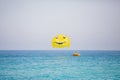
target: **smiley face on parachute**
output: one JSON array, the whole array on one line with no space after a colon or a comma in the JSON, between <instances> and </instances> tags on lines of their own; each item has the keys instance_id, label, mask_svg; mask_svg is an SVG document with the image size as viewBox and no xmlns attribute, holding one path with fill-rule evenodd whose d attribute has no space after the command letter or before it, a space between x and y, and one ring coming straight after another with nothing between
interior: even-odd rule
<instances>
[{"instance_id":1,"label":"smiley face on parachute","mask_svg":"<svg viewBox=\"0 0 120 80\"><path fill-rule=\"evenodd\" d=\"M69 47L70 45L70 39L66 36L62 34L60 34L56 36L52 39L52 47L55 48L60 48Z\"/></svg>"}]
</instances>

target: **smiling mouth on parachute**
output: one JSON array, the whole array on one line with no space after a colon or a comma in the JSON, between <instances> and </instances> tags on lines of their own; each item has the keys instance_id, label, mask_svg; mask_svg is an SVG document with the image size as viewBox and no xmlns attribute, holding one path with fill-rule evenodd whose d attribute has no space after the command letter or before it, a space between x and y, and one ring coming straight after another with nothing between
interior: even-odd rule
<instances>
[{"instance_id":1,"label":"smiling mouth on parachute","mask_svg":"<svg viewBox=\"0 0 120 80\"><path fill-rule=\"evenodd\" d=\"M64 44L64 42L56 42L56 44L60 44L58 45Z\"/></svg>"}]
</instances>

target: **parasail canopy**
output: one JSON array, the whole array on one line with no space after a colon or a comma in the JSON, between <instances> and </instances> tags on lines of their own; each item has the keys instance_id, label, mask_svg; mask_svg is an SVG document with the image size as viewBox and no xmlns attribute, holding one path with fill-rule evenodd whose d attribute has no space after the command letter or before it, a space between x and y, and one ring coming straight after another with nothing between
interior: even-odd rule
<instances>
[{"instance_id":1,"label":"parasail canopy","mask_svg":"<svg viewBox=\"0 0 120 80\"><path fill-rule=\"evenodd\" d=\"M53 36L52 43L52 47L55 48L61 48L70 47L70 38L68 36L61 34L60 34L56 36L54 38Z\"/></svg>"}]
</instances>

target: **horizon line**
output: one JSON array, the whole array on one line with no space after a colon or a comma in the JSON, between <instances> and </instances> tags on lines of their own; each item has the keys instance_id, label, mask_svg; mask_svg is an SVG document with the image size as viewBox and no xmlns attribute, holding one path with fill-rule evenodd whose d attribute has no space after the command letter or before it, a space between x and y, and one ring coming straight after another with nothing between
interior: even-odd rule
<instances>
[{"instance_id":1,"label":"horizon line","mask_svg":"<svg viewBox=\"0 0 120 80\"><path fill-rule=\"evenodd\" d=\"M27 49L22 49L18 50L20 49L14 50L16 49L12 50L14 49L7 49L3 50L0 50L1 51L48 51L46 50L51 51L57 51L55 50L62 51L67 51L67 49L66 50L64 49L59 50L57 49L39 49L41 50L35 49L31 49L33 50ZM109 50L105 49L106 50L102 49L98 50L100 49L96 50L91 50L93 49L89 50L85 50L79 49L79 51L120 51L120 50L114 49L115 50L111 50L107 49ZM68 49L69 50L74 50L78 51L78 49Z\"/></svg>"}]
</instances>

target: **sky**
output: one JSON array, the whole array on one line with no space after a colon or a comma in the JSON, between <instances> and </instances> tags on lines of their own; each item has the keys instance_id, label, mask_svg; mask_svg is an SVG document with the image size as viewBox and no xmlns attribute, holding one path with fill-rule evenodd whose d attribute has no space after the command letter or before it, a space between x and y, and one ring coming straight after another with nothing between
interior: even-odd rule
<instances>
[{"instance_id":1,"label":"sky","mask_svg":"<svg viewBox=\"0 0 120 80\"><path fill-rule=\"evenodd\" d=\"M120 50L120 1L118 0L0 0L0 50L56 50L56 49L57 48L52 48L51 43L52 38L58 34L62 33L62 34L68 35L71 41L71 46L68 48L63 48L66 50ZM61 50L62 49L57 49L57 50Z\"/></svg>"}]
</instances>

